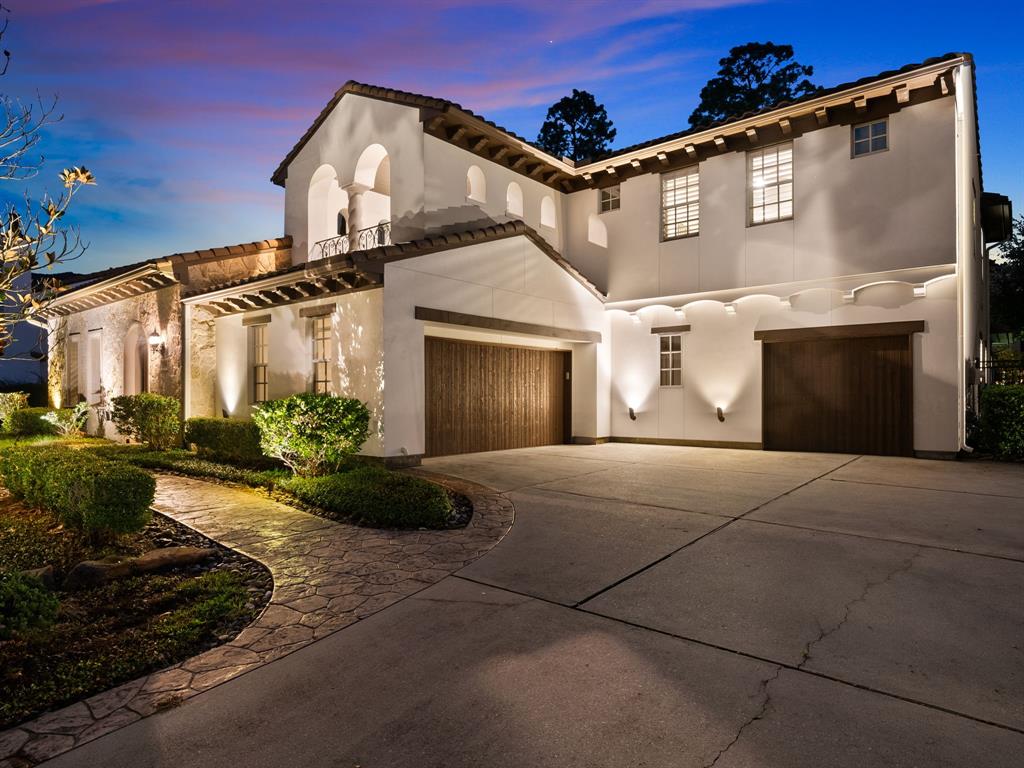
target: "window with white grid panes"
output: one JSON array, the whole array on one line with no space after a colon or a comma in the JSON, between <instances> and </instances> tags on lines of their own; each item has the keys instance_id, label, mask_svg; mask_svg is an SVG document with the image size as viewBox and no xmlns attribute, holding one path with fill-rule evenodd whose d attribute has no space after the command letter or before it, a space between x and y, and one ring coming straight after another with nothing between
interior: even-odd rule
<instances>
[{"instance_id":1,"label":"window with white grid panes","mask_svg":"<svg viewBox=\"0 0 1024 768\"><path fill-rule=\"evenodd\" d=\"M677 387L682 385L682 336L678 334L668 334L659 336L660 375L660 387Z\"/></svg>"},{"instance_id":2,"label":"window with white grid panes","mask_svg":"<svg viewBox=\"0 0 1024 768\"><path fill-rule=\"evenodd\" d=\"M793 218L793 145L789 142L748 152L750 200L750 210L749 223L754 225Z\"/></svg>"},{"instance_id":3,"label":"window with white grid panes","mask_svg":"<svg viewBox=\"0 0 1024 768\"><path fill-rule=\"evenodd\" d=\"M312 392L319 394L327 394L330 390L330 357L331 319L330 314L311 318L313 378Z\"/></svg>"}]
</instances>

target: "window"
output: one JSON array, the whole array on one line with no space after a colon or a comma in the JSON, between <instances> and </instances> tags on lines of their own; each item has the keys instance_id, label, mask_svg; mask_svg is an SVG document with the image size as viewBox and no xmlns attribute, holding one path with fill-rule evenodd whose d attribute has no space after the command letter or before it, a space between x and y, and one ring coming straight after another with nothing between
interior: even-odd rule
<instances>
[{"instance_id":1,"label":"window","mask_svg":"<svg viewBox=\"0 0 1024 768\"><path fill-rule=\"evenodd\" d=\"M793 214L793 150L791 141L748 153L749 163L750 207L750 224L758 224L791 218Z\"/></svg>"},{"instance_id":2,"label":"window","mask_svg":"<svg viewBox=\"0 0 1024 768\"><path fill-rule=\"evenodd\" d=\"M267 332L268 326L264 324L250 325L250 344L253 388L252 403L262 403L268 401L268 353Z\"/></svg>"},{"instance_id":3,"label":"window","mask_svg":"<svg viewBox=\"0 0 1024 768\"><path fill-rule=\"evenodd\" d=\"M520 186L516 182L512 182L507 186L506 199L506 213L510 216L522 217L524 209L523 202L523 194Z\"/></svg>"},{"instance_id":4,"label":"window","mask_svg":"<svg viewBox=\"0 0 1024 768\"><path fill-rule=\"evenodd\" d=\"M678 334L660 336L660 386L665 387L677 387L682 385L682 336Z\"/></svg>"},{"instance_id":5,"label":"window","mask_svg":"<svg viewBox=\"0 0 1024 768\"><path fill-rule=\"evenodd\" d=\"M888 146L888 132L887 119L855 126L852 130L852 157L857 157L887 150Z\"/></svg>"},{"instance_id":6,"label":"window","mask_svg":"<svg viewBox=\"0 0 1024 768\"><path fill-rule=\"evenodd\" d=\"M329 358L331 330L331 319L330 314L311 318L313 378L313 392L319 394L328 394L330 389Z\"/></svg>"},{"instance_id":7,"label":"window","mask_svg":"<svg viewBox=\"0 0 1024 768\"><path fill-rule=\"evenodd\" d=\"M482 171L478 166L474 165L467 170L466 191L467 198L473 201L481 203L486 203L486 180Z\"/></svg>"},{"instance_id":8,"label":"window","mask_svg":"<svg viewBox=\"0 0 1024 768\"><path fill-rule=\"evenodd\" d=\"M553 229L557 228L557 222L555 206L553 199L549 196L545 196L541 202L541 209L540 222L541 226Z\"/></svg>"},{"instance_id":9,"label":"window","mask_svg":"<svg viewBox=\"0 0 1024 768\"><path fill-rule=\"evenodd\" d=\"M662 239L667 240L699 234L699 170L695 167L680 174L662 177Z\"/></svg>"},{"instance_id":10,"label":"window","mask_svg":"<svg viewBox=\"0 0 1024 768\"><path fill-rule=\"evenodd\" d=\"M604 213L620 209L620 188L617 184L616 186L606 188L600 190L599 207L599 212Z\"/></svg>"}]
</instances>

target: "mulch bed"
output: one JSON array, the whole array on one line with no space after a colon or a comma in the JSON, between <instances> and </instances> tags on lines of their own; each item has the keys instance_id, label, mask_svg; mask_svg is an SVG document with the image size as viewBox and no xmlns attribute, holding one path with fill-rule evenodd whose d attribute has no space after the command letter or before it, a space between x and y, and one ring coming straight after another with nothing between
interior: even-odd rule
<instances>
[{"instance_id":1,"label":"mulch bed","mask_svg":"<svg viewBox=\"0 0 1024 768\"><path fill-rule=\"evenodd\" d=\"M0 492L0 556L6 568L25 569L49 564L54 566L60 608L55 626L28 636L0 642L0 730L191 657L231 639L258 616L270 600L274 582L269 571L259 563L204 536L186 526L157 513L144 530L105 547L92 546L42 512L29 509ZM199 564L116 580L90 589L74 592L60 591L60 584L69 569L82 559L98 559L106 555L136 555L149 550L171 546L192 546L216 549L218 555ZM44 551L48 562L28 562Z\"/></svg>"}]
</instances>

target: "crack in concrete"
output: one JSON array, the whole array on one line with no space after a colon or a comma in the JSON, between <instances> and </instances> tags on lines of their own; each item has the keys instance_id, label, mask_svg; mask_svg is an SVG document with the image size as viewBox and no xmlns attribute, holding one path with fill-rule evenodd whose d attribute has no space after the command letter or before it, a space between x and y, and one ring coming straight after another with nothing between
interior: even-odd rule
<instances>
[{"instance_id":1,"label":"crack in concrete","mask_svg":"<svg viewBox=\"0 0 1024 768\"><path fill-rule=\"evenodd\" d=\"M867 580L860 594L845 604L842 618L831 627L826 630L815 616L819 631L817 636L806 643L802 652L800 662L796 665L796 669L801 669L811 660L812 648L842 628L849 620L854 606L866 601L868 594L874 589L887 583L900 574L908 572L922 552L920 548L912 555L881 579L876 581Z\"/></svg>"},{"instance_id":2,"label":"crack in concrete","mask_svg":"<svg viewBox=\"0 0 1024 768\"><path fill-rule=\"evenodd\" d=\"M800 671L810 661L813 647L842 628L849 620L854 606L864 602L872 590L887 583L898 575L909 571L923 550L918 548L913 554L881 579L876 581L867 580L861 593L845 604L843 615L834 625L826 629L815 616L818 627L818 635L806 643L802 652L801 661L793 668ZM718 751L712 759L704 764L703 768L712 768L740 739L747 728L766 717L771 701L770 687L781 675L783 667L778 666L773 674L760 682L758 693L763 699L758 711L740 725L731 741Z\"/></svg>"},{"instance_id":3,"label":"crack in concrete","mask_svg":"<svg viewBox=\"0 0 1024 768\"><path fill-rule=\"evenodd\" d=\"M722 756L728 752L740 739L743 733L749 726L765 717L771 702L770 686L781 674L783 667L777 666L774 673L759 684L759 695L764 698L756 713L741 724L731 741L719 750L709 762L704 763L703 768L713 768Z\"/></svg>"}]
</instances>

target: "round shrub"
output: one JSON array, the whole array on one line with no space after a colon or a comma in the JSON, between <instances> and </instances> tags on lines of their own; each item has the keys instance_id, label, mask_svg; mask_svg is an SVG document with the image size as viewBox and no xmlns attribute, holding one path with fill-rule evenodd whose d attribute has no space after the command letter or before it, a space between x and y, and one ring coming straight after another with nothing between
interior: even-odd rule
<instances>
[{"instance_id":1,"label":"round shrub","mask_svg":"<svg viewBox=\"0 0 1024 768\"><path fill-rule=\"evenodd\" d=\"M185 421L185 444L195 444L197 452L200 456L230 463L244 465L259 465L267 462L267 457L263 454L260 443L260 431L256 423L250 420L194 417Z\"/></svg>"},{"instance_id":2,"label":"round shrub","mask_svg":"<svg viewBox=\"0 0 1024 768\"><path fill-rule=\"evenodd\" d=\"M26 574L15 572L0 575L0 640L6 640L32 631L46 629L54 624L59 606L58 600L38 579Z\"/></svg>"},{"instance_id":3,"label":"round shrub","mask_svg":"<svg viewBox=\"0 0 1024 768\"><path fill-rule=\"evenodd\" d=\"M57 435L57 428L43 418L50 412L50 408L36 407L19 409L11 413L8 421L10 425L9 431L13 434L19 436L30 436Z\"/></svg>"},{"instance_id":4,"label":"round shrub","mask_svg":"<svg viewBox=\"0 0 1024 768\"><path fill-rule=\"evenodd\" d=\"M260 404L254 410L253 419L260 431L262 452L266 455L280 460L298 475L306 477L323 475L335 471L348 456L357 453L368 437L369 411L363 403L357 399L321 394L304 393Z\"/></svg>"},{"instance_id":5,"label":"round shrub","mask_svg":"<svg viewBox=\"0 0 1024 768\"><path fill-rule=\"evenodd\" d=\"M113 399L111 418L119 433L137 441L146 443L153 450L163 450L179 442L181 429L180 404L176 398L150 393L141 394L120 396Z\"/></svg>"},{"instance_id":6,"label":"round shrub","mask_svg":"<svg viewBox=\"0 0 1024 768\"><path fill-rule=\"evenodd\" d=\"M447 493L439 486L420 478L371 465L357 468L344 473L319 477L289 479L282 482L281 488L302 501L330 513L335 517L375 527L394 528L444 528L452 516L453 507Z\"/></svg>"},{"instance_id":7,"label":"round shrub","mask_svg":"<svg viewBox=\"0 0 1024 768\"><path fill-rule=\"evenodd\" d=\"M12 427L10 421L12 414L16 411L28 407L28 394L24 392L2 392L0 395L0 431L7 432L12 432Z\"/></svg>"}]
</instances>

